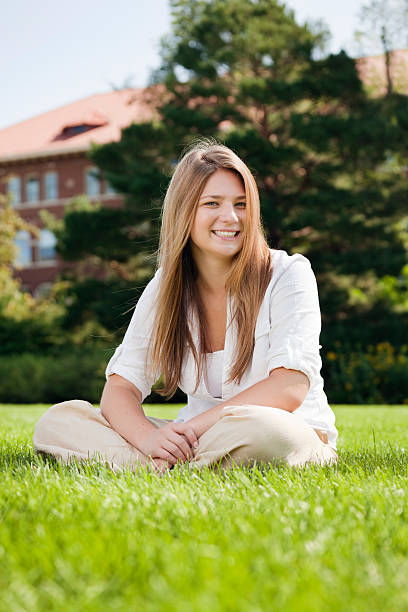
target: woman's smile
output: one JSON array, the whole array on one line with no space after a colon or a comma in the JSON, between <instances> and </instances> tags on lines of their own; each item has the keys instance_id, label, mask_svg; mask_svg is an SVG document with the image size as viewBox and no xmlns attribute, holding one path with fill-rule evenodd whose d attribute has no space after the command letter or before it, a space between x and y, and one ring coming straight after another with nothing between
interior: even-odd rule
<instances>
[{"instance_id":1,"label":"woman's smile","mask_svg":"<svg viewBox=\"0 0 408 612\"><path fill-rule=\"evenodd\" d=\"M212 232L216 237L221 239L222 240L232 241L239 237L240 233L240 231L218 230L212 230Z\"/></svg>"}]
</instances>

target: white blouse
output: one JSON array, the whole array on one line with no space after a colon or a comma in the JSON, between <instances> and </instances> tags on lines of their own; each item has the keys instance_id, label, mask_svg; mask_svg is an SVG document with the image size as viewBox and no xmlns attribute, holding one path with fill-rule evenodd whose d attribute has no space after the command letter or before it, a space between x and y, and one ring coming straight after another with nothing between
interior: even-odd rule
<instances>
[{"instance_id":1,"label":"white blouse","mask_svg":"<svg viewBox=\"0 0 408 612\"><path fill-rule=\"evenodd\" d=\"M179 386L187 395L189 403L179 411L176 422L184 422L216 405L226 401L245 389L268 377L271 371L279 367L301 371L309 378L310 387L304 401L294 412L315 428L328 433L328 445L335 449L338 432L335 426L335 416L328 403L320 371L322 366L319 339L321 328L321 318L317 282L309 260L301 254L288 255L287 251L271 249L272 258L272 275L259 311L255 331L255 343L252 360L239 385L235 381L226 383L236 355L237 332L235 322L231 324L233 309L232 298L227 297L227 327L222 362L221 398L212 395L213 388L207 388L204 374L194 394L197 371L190 347L185 353ZM147 378L144 373L144 362L149 339L153 327L154 303L158 290L161 268L159 268L139 299L122 342L116 349L107 366L105 374L107 380L110 374L117 373L131 382L141 391L143 401L150 394L151 388L161 374L149 368ZM190 310L189 325L194 343L198 347L198 323Z\"/></svg>"},{"instance_id":2,"label":"white blouse","mask_svg":"<svg viewBox=\"0 0 408 612\"><path fill-rule=\"evenodd\" d=\"M213 352L207 354L207 360L206 383L207 389L210 395L215 398L222 398L222 374L223 366L224 350Z\"/></svg>"}]
</instances>

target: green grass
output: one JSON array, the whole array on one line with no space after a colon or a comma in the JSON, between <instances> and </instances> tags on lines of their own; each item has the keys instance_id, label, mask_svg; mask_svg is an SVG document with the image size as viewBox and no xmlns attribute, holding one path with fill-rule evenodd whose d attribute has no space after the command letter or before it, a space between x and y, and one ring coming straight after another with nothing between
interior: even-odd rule
<instances>
[{"instance_id":1,"label":"green grass","mask_svg":"<svg viewBox=\"0 0 408 612\"><path fill-rule=\"evenodd\" d=\"M339 433L337 465L296 468L237 469L226 473L205 468L199 472L185 472L176 467L162 477L154 473L122 471L116 474L100 463L65 466L35 455L32 446L33 425L48 406L0 406L0 489L0 611L136 611L145 612L238 611L253 612L274 610L303 612L408 610L408 530L407 485L408 406L334 406ZM179 406L145 406L146 414L174 419Z\"/></svg>"}]
</instances>

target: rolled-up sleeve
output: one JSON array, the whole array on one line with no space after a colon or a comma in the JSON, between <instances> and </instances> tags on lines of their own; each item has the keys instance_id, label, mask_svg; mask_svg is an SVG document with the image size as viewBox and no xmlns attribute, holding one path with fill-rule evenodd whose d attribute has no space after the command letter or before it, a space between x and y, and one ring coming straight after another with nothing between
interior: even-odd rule
<instances>
[{"instance_id":1,"label":"rolled-up sleeve","mask_svg":"<svg viewBox=\"0 0 408 612\"><path fill-rule=\"evenodd\" d=\"M161 269L159 269L144 290L137 304L122 342L116 349L108 363L105 372L106 381L110 375L116 373L133 383L140 391L142 395L142 402L150 394L152 386L160 376L160 372L153 371L149 361L145 372L145 364L147 349L153 327L155 299L157 296L159 276Z\"/></svg>"},{"instance_id":2,"label":"rolled-up sleeve","mask_svg":"<svg viewBox=\"0 0 408 612\"><path fill-rule=\"evenodd\" d=\"M296 254L285 270L278 279L271 293L270 302L270 313L269 348L267 356L268 373L279 367L301 371L308 377L311 387L320 373L322 362L321 363L319 338L321 330L321 318L317 282L309 260L302 255Z\"/></svg>"}]
</instances>

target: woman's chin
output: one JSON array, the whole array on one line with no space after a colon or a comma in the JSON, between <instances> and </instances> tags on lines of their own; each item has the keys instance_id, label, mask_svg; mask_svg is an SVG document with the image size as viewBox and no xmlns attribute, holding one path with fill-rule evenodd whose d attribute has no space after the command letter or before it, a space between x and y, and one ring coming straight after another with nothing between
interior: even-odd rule
<instances>
[{"instance_id":1,"label":"woman's chin","mask_svg":"<svg viewBox=\"0 0 408 612\"><path fill-rule=\"evenodd\" d=\"M241 249L242 248L242 244L238 244L240 245L228 245L219 247L215 249L211 249L209 252L213 253L214 256L231 258L232 257L238 253Z\"/></svg>"}]
</instances>

